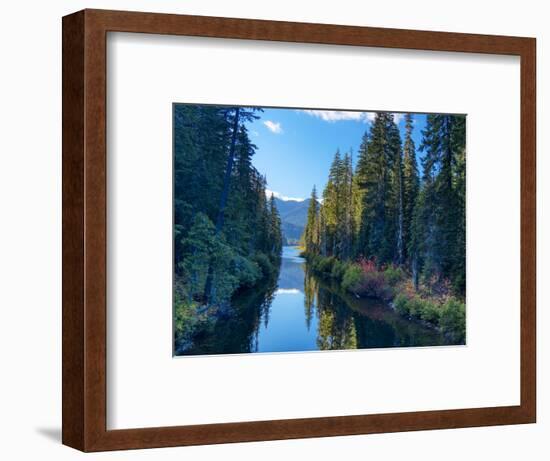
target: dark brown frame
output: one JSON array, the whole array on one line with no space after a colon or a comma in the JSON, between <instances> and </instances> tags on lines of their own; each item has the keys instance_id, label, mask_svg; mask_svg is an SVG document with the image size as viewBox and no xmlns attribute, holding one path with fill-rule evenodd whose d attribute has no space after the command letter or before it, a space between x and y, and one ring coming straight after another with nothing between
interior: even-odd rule
<instances>
[{"instance_id":1,"label":"dark brown frame","mask_svg":"<svg viewBox=\"0 0 550 461\"><path fill-rule=\"evenodd\" d=\"M63 367L63 422L62 443L83 451L95 451L328 436L527 423L536 421L536 94L536 43L534 38L466 34L223 18L97 10L83 10L63 18ZM258 40L511 55L520 56L521 66L521 404L516 406L280 420L118 430L106 430L106 75L106 37L108 31L147 33Z\"/></svg>"}]
</instances>

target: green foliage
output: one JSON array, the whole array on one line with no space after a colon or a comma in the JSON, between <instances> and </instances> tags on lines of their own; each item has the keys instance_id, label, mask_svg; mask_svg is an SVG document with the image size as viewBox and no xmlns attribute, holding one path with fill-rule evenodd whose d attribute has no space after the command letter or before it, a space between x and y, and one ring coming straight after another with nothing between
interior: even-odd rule
<instances>
[{"instance_id":1,"label":"green foliage","mask_svg":"<svg viewBox=\"0 0 550 461\"><path fill-rule=\"evenodd\" d=\"M400 267L391 265L386 268L384 275L389 285L393 287L404 280L406 276L405 271Z\"/></svg>"},{"instance_id":2,"label":"green foliage","mask_svg":"<svg viewBox=\"0 0 550 461\"><path fill-rule=\"evenodd\" d=\"M304 234L305 253L335 258L339 261L351 261L363 258L376 261L377 267L390 265L384 275L391 288L397 286L410 272L417 290L421 280L441 282L450 279L455 295L462 297L465 293L465 116L429 114L419 147L424 153L422 160L422 181L419 176L416 147L413 138L413 117L406 113L403 143L392 113L375 113L374 120L362 139L356 169L352 168L351 154L342 155L337 150L328 173L328 182L322 193L322 205L318 206L316 199L312 201ZM367 285L381 285L383 281L378 275L369 275L365 281ZM320 272L332 272L334 262L325 261ZM343 277L338 266L334 271L335 278ZM316 197L318 192L314 189L311 197Z\"/></svg>"},{"instance_id":3,"label":"green foliage","mask_svg":"<svg viewBox=\"0 0 550 461\"><path fill-rule=\"evenodd\" d=\"M336 258L332 257L318 257L313 260L313 270L326 276L331 275L332 271Z\"/></svg>"},{"instance_id":4,"label":"green foliage","mask_svg":"<svg viewBox=\"0 0 550 461\"><path fill-rule=\"evenodd\" d=\"M332 268L331 273L331 277L337 281L340 282L343 278L345 273L349 266L349 264L345 262L342 262L337 259L335 259Z\"/></svg>"},{"instance_id":5,"label":"green foliage","mask_svg":"<svg viewBox=\"0 0 550 461\"><path fill-rule=\"evenodd\" d=\"M211 256L218 242L216 240L214 226L208 217L203 213L197 213L194 218L190 229L186 237L177 242L180 244L182 258L178 264L179 272L183 274L187 282L187 291L191 297L196 297L203 294L210 262Z\"/></svg>"},{"instance_id":6,"label":"green foliage","mask_svg":"<svg viewBox=\"0 0 550 461\"><path fill-rule=\"evenodd\" d=\"M457 300L455 299L450 299L442 306L441 311L440 324L442 331L456 342L462 343L465 342L466 334L466 322L465 305Z\"/></svg>"},{"instance_id":7,"label":"green foliage","mask_svg":"<svg viewBox=\"0 0 550 461\"><path fill-rule=\"evenodd\" d=\"M192 340L192 336L199 321L197 314L197 303L186 300L180 300L174 304L174 329L175 337L182 341L190 342Z\"/></svg>"},{"instance_id":8,"label":"green foliage","mask_svg":"<svg viewBox=\"0 0 550 461\"><path fill-rule=\"evenodd\" d=\"M407 317L410 315L409 300L408 296L404 294L400 293L394 299L393 304L395 308L399 314L405 317Z\"/></svg>"},{"instance_id":9,"label":"green foliage","mask_svg":"<svg viewBox=\"0 0 550 461\"><path fill-rule=\"evenodd\" d=\"M375 119L371 126L366 149L361 150L362 157L358 160L358 168L364 188L361 222L359 230L363 244L358 250L360 254L368 258L374 257L381 264L397 261L399 257L399 219L402 175L401 168L401 142L398 128L393 119L393 115L388 113L376 113Z\"/></svg>"},{"instance_id":10,"label":"green foliage","mask_svg":"<svg viewBox=\"0 0 550 461\"><path fill-rule=\"evenodd\" d=\"M228 302L235 291L239 288L241 281L239 277L240 274L234 271L236 259L240 259L231 246L227 244L222 237L217 236L214 239L209 261L209 272L211 276L212 283L210 292L206 293L206 285L204 289L207 296L205 300L208 304L217 305L224 304Z\"/></svg>"},{"instance_id":11,"label":"green foliage","mask_svg":"<svg viewBox=\"0 0 550 461\"><path fill-rule=\"evenodd\" d=\"M312 191L307 214L307 219L306 224L302 238L301 238L305 254L318 255L320 248L320 228L319 205L316 189L314 185Z\"/></svg>"},{"instance_id":12,"label":"green foliage","mask_svg":"<svg viewBox=\"0 0 550 461\"><path fill-rule=\"evenodd\" d=\"M320 209L319 226L319 253L323 256L332 256L342 260L348 260L352 257L354 231L353 224L353 172L351 154L347 153L343 156L337 150L330 169L328 182L323 194L323 203ZM310 234L310 229L306 226L306 234Z\"/></svg>"},{"instance_id":13,"label":"green foliage","mask_svg":"<svg viewBox=\"0 0 550 461\"><path fill-rule=\"evenodd\" d=\"M425 301L421 301L420 316L422 320L434 325L438 325L440 320L441 310L436 304L428 300L423 300Z\"/></svg>"},{"instance_id":14,"label":"green foliage","mask_svg":"<svg viewBox=\"0 0 550 461\"><path fill-rule=\"evenodd\" d=\"M455 343L463 343L465 340L465 305L456 299L451 298L441 305L431 300L421 298L420 296L409 296L405 294L398 294L394 299L393 303L396 310L400 315L420 319L433 325L440 328L445 335Z\"/></svg>"},{"instance_id":15,"label":"green foliage","mask_svg":"<svg viewBox=\"0 0 550 461\"><path fill-rule=\"evenodd\" d=\"M409 315L414 318L421 319L425 304L424 300L419 296L414 296L409 299L408 303L408 307Z\"/></svg>"},{"instance_id":16,"label":"green foliage","mask_svg":"<svg viewBox=\"0 0 550 461\"><path fill-rule=\"evenodd\" d=\"M262 278L267 279L272 277L276 273L276 268L270 259L266 254L262 253L257 253L253 256L253 260L260 270Z\"/></svg>"},{"instance_id":17,"label":"green foliage","mask_svg":"<svg viewBox=\"0 0 550 461\"><path fill-rule=\"evenodd\" d=\"M349 263L343 262L334 257L326 257L318 256L316 257L309 257L309 262L313 271L322 275L333 279L340 283L343 289L359 296L376 297L385 300L390 300L394 295L394 287L406 278L405 272L400 268L391 266L383 271L377 269L371 261L362 261L359 263Z\"/></svg>"},{"instance_id":18,"label":"green foliage","mask_svg":"<svg viewBox=\"0 0 550 461\"><path fill-rule=\"evenodd\" d=\"M346 269L344 275L342 279L342 288L347 291L354 292L354 289L357 287L361 280L362 272L361 268L355 264L349 264Z\"/></svg>"},{"instance_id":19,"label":"green foliage","mask_svg":"<svg viewBox=\"0 0 550 461\"><path fill-rule=\"evenodd\" d=\"M465 117L461 116L428 114L426 129L422 132L423 138L421 148L425 153L422 161L423 173L423 187L415 212L415 244L413 250L418 256L420 268L426 280L436 275L439 279L450 278L458 294L463 295L465 291Z\"/></svg>"},{"instance_id":20,"label":"green foliage","mask_svg":"<svg viewBox=\"0 0 550 461\"><path fill-rule=\"evenodd\" d=\"M264 277L273 275L275 261L279 258L282 250L282 235L280 218L272 196L269 202L266 197L266 179L252 166L252 158L256 149L248 137L247 123L256 118L256 108L223 107L176 104L174 108L174 262L175 272L185 286L186 305L195 302L211 306L225 306L238 289L252 287Z\"/></svg>"},{"instance_id":21,"label":"green foliage","mask_svg":"<svg viewBox=\"0 0 550 461\"><path fill-rule=\"evenodd\" d=\"M238 281L238 286L245 288L253 286L256 282L262 278L262 270L256 262L239 255L235 255L232 260L231 268L235 277Z\"/></svg>"},{"instance_id":22,"label":"green foliage","mask_svg":"<svg viewBox=\"0 0 550 461\"><path fill-rule=\"evenodd\" d=\"M282 243L281 220L276 206L275 201L273 193L270 198L269 204L268 219L268 241L271 243L268 247L268 253L273 257L281 256L280 255L282 251Z\"/></svg>"},{"instance_id":23,"label":"green foliage","mask_svg":"<svg viewBox=\"0 0 550 461\"><path fill-rule=\"evenodd\" d=\"M413 123L411 113L405 115L405 136L403 146L403 232L405 255L410 264L415 255L410 253L413 237L413 221L414 211L420 187L417 164L415 144L412 138Z\"/></svg>"}]
</instances>

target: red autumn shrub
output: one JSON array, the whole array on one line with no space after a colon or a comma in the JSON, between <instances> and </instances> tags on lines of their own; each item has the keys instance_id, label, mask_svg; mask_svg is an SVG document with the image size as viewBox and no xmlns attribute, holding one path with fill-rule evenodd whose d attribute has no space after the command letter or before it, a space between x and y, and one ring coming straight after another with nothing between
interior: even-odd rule
<instances>
[{"instance_id":1,"label":"red autumn shrub","mask_svg":"<svg viewBox=\"0 0 550 461\"><path fill-rule=\"evenodd\" d=\"M368 259L362 258L359 260L359 264L361 268L364 273L368 273L377 272L377 270L376 263L374 259Z\"/></svg>"},{"instance_id":2,"label":"red autumn shrub","mask_svg":"<svg viewBox=\"0 0 550 461\"><path fill-rule=\"evenodd\" d=\"M374 260L360 259L359 264L361 271L361 276L354 290L358 295L363 296L377 297L383 299L390 299L393 293L390 285L384 272L379 271Z\"/></svg>"}]
</instances>

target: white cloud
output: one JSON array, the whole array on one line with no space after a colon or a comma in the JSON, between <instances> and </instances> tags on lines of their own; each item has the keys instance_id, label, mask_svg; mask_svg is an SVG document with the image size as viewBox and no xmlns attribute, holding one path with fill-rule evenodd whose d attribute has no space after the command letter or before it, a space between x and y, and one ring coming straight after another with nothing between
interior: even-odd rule
<instances>
[{"instance_id":1,"label":"white cloud","mask_svg":"<svg viewBox=\"0 0 550 461\"><path fill-rule=\"evenodd\" d=\"M278 288L276 291L276 294L299 294L301 293L300 290L299 290L295 288L286 289L282 288Z\"/></svg>"},{"instance_id":2,"label":"white cloud","mask_svg":"<svg viewBox=\"0 0 550 461\"><path fill-rule=\"evenodd\" d=\"M319 110L301 110L300 112L316 117L328 122L334 122L344 120L367 121L367 117L368 113L364 112L348 111L341 111Z\"/></svg>"},{"instance_id":3,"label":"white cloud","mask_svg":"<svg viewBox=\"0 0 550 461\"><path fill-rule=\"evenodd\" d=\"M328 122L334 122L344 120L350 120L368 123L374 121L376 116L376 112L345 111L314 110L301 110L299 111L321 119ZM404 117L404 113L393 113L395 123L398 124Z\"/></svg>"},{"instance_id":4,"label":"white cloud","mask_svg":"<svg viewBox=\"0 0 550 461\"><path fill-rule=\"evenodd\" d=\"M367 112L366 115L366 119L370 122L374 122L374 121L376 117L376 112Z\"/></svg>"},{"instance_id":5,"label":"white cloud","mask_svg":"<svg viewBox=\"0 0 550 461\"><path fill-rule=\"evenodd\" d=\"M251 133L254 137L259 137L260 135L258 131L254 130L252 130Z\"/></svg>"},{"instance_id":6,"label":"white cloud","mask_svg":"<svg viewBox=\"0 0 550 461\"><path fill-rule=\"evenodd\" d=\"M283 131L280 123L279 122L275 122L268 120L267 120L262 123L271 131L271 132L277 134L281 134Z\"/></svg>"},{"instance_id":7,"label":"white cloud","mask_svg":"<svg viewBox=\"0 0 550 461\"><path fill-rule=\"evenodd\" d=\"M278 192L267 189L265 191L267 197L270 198L272 194L275 198L276 198L280 199L284 201L296 201L301 202L305 200L304 198L290 197L284 195Z\"/></svg>"}]
</instances>

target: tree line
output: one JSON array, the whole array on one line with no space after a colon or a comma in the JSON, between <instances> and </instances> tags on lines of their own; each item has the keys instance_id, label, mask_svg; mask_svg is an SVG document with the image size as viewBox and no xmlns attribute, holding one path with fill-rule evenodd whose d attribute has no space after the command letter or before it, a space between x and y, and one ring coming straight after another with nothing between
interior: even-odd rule
<instances>
[{"instance_id":1,"label":"tree line","mask_svg":"<svg viewBox=\"0 0 550 461\"><path fill-rule=\"evenodd\" d=\"M174 138L174 258L176 314L191 316L190 307L198 305L221 305L227 302L238 289L253 285L276 271L282 247L281 222L273 197L266 198L266 178L251 164L256 147L249 138L246 123L258 118L257 112L262 109L178 104L173 108Z\"/></svg>"},{"instance_id":2,"label":"tree line","mask_svg":"<svg viewBox=\"0 0 550 461\"><path fill-rule=\"evenodd\" d=\"M466 239L465 216L465 115L428 114L419 149L423 154L417 163L417 148L413 139L413 118L411 114L405 114L405 127L403 140L392 113L379 112L362 139L355 169L351 152L344 153L336 152L329 171L327 184L320 197L313 187L303 239L305 256L331 258L341 261L371 260L379 268L394 264L410 274L417 289L420 283L428 285L449 281L455 294L463 296L465 292L465 243Z\"/></svg>"}]
</instances>

